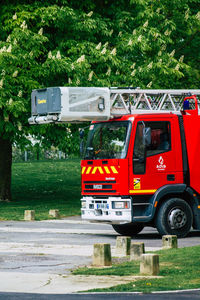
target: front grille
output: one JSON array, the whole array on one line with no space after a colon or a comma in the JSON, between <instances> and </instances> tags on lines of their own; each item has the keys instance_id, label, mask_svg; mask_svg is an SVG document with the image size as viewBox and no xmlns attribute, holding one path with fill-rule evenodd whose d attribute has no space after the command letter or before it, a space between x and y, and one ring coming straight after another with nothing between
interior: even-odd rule
<instances>
[{"instance_id":1,"label":"front grille","mask_svg":"<svg viewBox=\"0 0 200 300\"><path fill-rule=\"evenodd\" d=\"M106 193L104 194L111 193L116 193L116 186L115 188L116 181L114 180L101 181L103 180L100 181L86 181L82 182L85 184L84 190L84 194L85 193L92 195L90 194L95 194L100 193L98 194Z\"/></svg>"}]
</instances>

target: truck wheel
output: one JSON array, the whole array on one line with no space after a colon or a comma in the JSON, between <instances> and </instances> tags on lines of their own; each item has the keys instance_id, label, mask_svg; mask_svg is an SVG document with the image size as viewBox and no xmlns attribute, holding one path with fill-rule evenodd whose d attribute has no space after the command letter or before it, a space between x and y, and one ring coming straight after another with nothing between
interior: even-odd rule
<instances>
[{"instance_id":1,"label":"truck wheel","mask_svg":"<svg viewBox=\"0 0 200 300\"><path fill-rule=\"evenodd\" d=\"M162 235L177 235L177 237L182 238L186 236L189 232L191 228L192 224L193 217L191 208L186 201L183 200L178 198L172 198L162 204L158 212L156 220L156 225L158 232Z\"/></svg>"},{"instance_id":2,"label":"truck wheel","mask_svg":"<svg viewBox=\"0 0 200 300\"><path fill-rule=\"evenodd\" d=\"M133 236L137 234L143 230L144 226L143 224L137 223L128 223L130 224L115 225L113 224L112 226L114 230L118 233L122 235L131 236Z\"/></svg>"}]
</instances>

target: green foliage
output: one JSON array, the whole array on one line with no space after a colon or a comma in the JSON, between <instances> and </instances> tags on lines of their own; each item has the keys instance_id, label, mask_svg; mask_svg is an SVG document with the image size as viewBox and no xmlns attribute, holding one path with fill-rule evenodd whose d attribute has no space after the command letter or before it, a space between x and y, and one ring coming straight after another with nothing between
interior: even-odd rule
<instances>
[{"instance_id":1,"label":"green foliage","mask_svg":"<svg viewBox=\"0 0 200 300\"><path fill-rule=\"evenodd\" d=\"M23 220L24 216L24 210L30 209L36 211L36 220L41 220L48 219L48 211L51 209L59 209L60 211L61 217L76 215L80 214L80 159L69 159L62 161L54 161L19 163L13 163L12 172L13 170L12 182L13 180L12 189L12 202L1 202L0 209L0 220Z\"/></svg>"},{"instance_id":2,"label":"green foliage","mask_svg":"<svg viewBox=\"0 0 200 300\"><path fill-rule=\"evenodd\" d=\"M1 50L0 51L0 67L1 71L0 92L0 106L1 110L0 115L0 132L3 133L4 137L18 140L23 137L23 132L28 133L27 125L22 129L22 125L27 124L27 112L30 111L30 104L27 100L31 91L31 89L38 86L37 77L37 73L40 69L40 65L38 61L44 50L44 44L48 39L38 34L34 34L30 30L26 29L25 23L23 29L15 28L4 43L2 40L0 43ZM34 45L38 44L37 47Z\"/></svg>"},{"instance_id":3,"label":"green foliage","mask_svg":"<svg viewBox=\"0 0 200 300\"><path fill-rule=\"evenodd\" d=\"M200 15L198 11L198 0L167 0L161 1L131 0L130 3L124 0L112 1L103 0L71 1L62 0L52 1L31 1L19 0L17 1L5 1L0 6L1 13L0 20L2 25L0 31L0 134L24 146L27 142L26 138L29 133L41 139L42 143L50 143L63 149L66 145L71 151L78 142L78 133L73 133L78 126L69 126L73 136L73 142L70 141L71 137L67 132L68 125L54 126L29 126L26 121L30 115L30 94L32 89L50 86L139 86L143 88L197 88L199 83L199 73L198 64L200 53L199 49L200 43L199 27L200 23Z\"/></svg>"}]
</instances>

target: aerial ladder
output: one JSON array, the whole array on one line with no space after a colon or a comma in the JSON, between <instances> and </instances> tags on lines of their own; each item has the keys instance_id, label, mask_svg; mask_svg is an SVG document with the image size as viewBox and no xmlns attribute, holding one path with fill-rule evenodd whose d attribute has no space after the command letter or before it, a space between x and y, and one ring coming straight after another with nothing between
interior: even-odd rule
<instances>
[{"instance_id":1,"label":"aerial ladder","mask_svg":"<svg viewBox=\"0 0 200 300\"><path fill-rule=\"evenodd\" d=\"M73 123L89 121L104 121L124 115L138 113L163 113L170 112L179 113L183 108L183 101L186 96L193 95L200 97L200 89L157 89L123 88L108 88L86 87L50 87L43 89L33 90L31 98L32 110L32 115L29 119L30 124L64 123L68 122ZM198 98L198 105L200 104L200 100Z\"/></svg>"}]
</instances>

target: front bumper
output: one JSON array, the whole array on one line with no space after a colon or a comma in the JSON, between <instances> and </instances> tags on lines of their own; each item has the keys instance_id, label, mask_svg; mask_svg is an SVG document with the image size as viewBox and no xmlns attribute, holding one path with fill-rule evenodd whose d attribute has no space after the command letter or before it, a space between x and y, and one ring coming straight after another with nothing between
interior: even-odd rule
<instances>
[{"instance_id":1,"label":"front bumper","mask_svg":"<svg viewBox=\"0 0 200 300\"><path fill-rule=\"evenodd\" d=\"M81 214L83 220L102 222L114 224L119 224L128 223L132 222L132 213L131 209L132 205L132 202L130 198L126 199L124 199L120 197L110 197L103 199L98 199L94 198L91 196L85 196L81 199L82 205ZM112 204L117 202L126 202L126 207L128 208L112 208L115 206Z\"/></svg>"}]
</instances>

